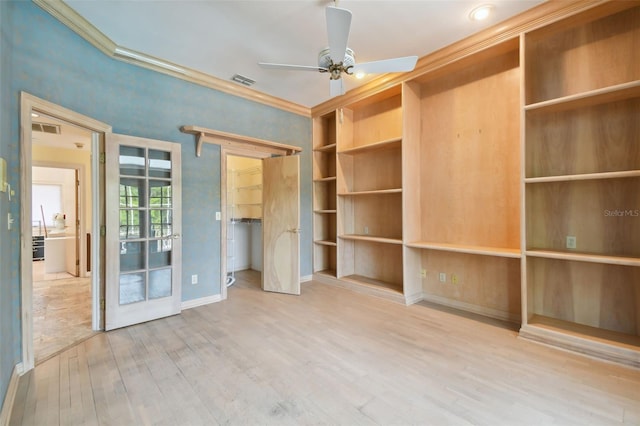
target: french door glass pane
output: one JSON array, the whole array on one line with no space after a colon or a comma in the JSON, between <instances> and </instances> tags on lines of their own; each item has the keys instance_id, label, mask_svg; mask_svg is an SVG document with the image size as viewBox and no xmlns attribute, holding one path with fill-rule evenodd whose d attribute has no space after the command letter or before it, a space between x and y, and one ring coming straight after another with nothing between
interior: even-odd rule
<instances>
[{"instance_id":1,"label":"french door glass pane","mask_svg":"<svg viewBox=\"0 0 640 426\"><path fill-rule=\"evenodd\" d=\"M150 194L150 199L149 206L156 208L158 207L169 208L172 206L172 187L170 181L149 180Z\"/></svg>"},{"instance_id":2,"label":"french door glass pane","mask_svg":"<svg viewBox=\"0 0 640 426\"><path fill-rule=\"evenodd\" d=\"M162 239L160 240L153 240L149 241L149 268L156 268L166 266L171 266L172 262L172 239Z\"/></svg>"},{"instance_id":3,"label":"french door glass pane","mask_svg":"<svg viewBox=\"0 0 640 426\"><path fill-rule=\"evenodd\" d=\"M164 268L166 269L153 270L149 272L149 298L152 299L171 296L172 292L171 277L171 268Z\"/></svg>"},{"instance_id":4,"label":"french door glass pane","mask_svg":"<svg viewBox=\"0 0 640 426\"><path fill-rule=\"evenodd\" d=\"M122 272L126 272L146 269L146 261L145 257L146 251L145 249L146 243L141 241L133 242L126 242L124 241L120 243L120 269Z\"/></svg>"},{"instance_id":5,"label":"french door glass pane","mask_svg":"<svg viewBox=\"0 0 640 426\"><path fill-rule=\"evenodd\" d=\"M145 233L146 229L145 225L146 219L146 210L125 209L121 209L119 213L120 217L120 240L139 239L145 237Z\"/></svg>"},{"instance_id":6,"label":"french door glass pane","mask_svg":"<svg viewBox=\"0 0 640 426\"><path fill-rule=\"evenodd\" d=\"M125 146L121 146L119 158L120 170L120 175L139 176L145 176L146 173L145 168L145 149L136 147Z\"/></svg>"},{"instance_id":7,"label":"french door glass pane","mask_svg":"<svg viewBox=\"0 0 640 426\"><path fill-rule=\"evenodd\" d=\"M172 164L171 153L159 150L125 146L121 146L119 158L120 171L119 206L120 270L120 304L128 304L158 298L172 296L172 235L173 229L172 216Z\"/></svg>"},{"instance_id":8,"label":"french door glass pane","mask_svg":"<svg viewBox=\"0 0 640 426\"><path fill-rule=\"evenodd\" d=\"M171 178L171 169L172 165L171 160L171 153L169 152L150 149L149 152L149 176L157 178Z\"/></svg>"},{"instance_id":9,"label":"french door glass pane","mask_svg":"<svg viewBox=\"0 0 640 426\"><path fill-rule=\"evenodd\" d=\"M122 305L138 302L146 300L145 272L137 272L139 273L123 274L120 275L119 290L119 303Z\"/></svg>"}]
</instances>

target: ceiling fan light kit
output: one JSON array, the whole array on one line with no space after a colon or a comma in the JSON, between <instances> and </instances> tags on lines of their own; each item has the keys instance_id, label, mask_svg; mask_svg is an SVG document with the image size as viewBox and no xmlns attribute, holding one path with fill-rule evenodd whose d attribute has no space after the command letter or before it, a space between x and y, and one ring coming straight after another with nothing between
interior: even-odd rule
<instances>
[{"instance_id":1,"label":"ceiling fan light kit","mask_svg":"<svg viewBox=\"0 0 640 426\"><path fill-rule=\"evenodd\" d=\"M342 74L351 75L356 74L358 78L362 78L365 74L413 71L419 57L413 56L356 64L354 51L347 46L351 23L352 14L349 10L330 6L326 10L327 31L329 46L318 53L318 67L313 66L282 64L258 62L263 68L272 69L304 71L316 71L329 74L330 80L330 93L332 97L344 94L345 90L342 80Z\"/></svg>"}]
</instances>

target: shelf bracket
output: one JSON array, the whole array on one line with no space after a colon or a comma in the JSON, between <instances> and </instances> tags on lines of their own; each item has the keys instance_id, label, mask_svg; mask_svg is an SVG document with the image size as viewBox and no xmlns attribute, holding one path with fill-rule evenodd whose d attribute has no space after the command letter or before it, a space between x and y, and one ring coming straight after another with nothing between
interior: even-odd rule
<instances>
[{"instance_id":1,"label":"shelf bracket","mask_svg":"<svg viewBox=\"0 0 640 426\"><path fill-rule=\"evenodd\" d=\"M196 157L200 157L201 156L202 148L204 141L205 134L203 132L199 132L201 133L196 134Z\"/></svg>"}]
</instances>

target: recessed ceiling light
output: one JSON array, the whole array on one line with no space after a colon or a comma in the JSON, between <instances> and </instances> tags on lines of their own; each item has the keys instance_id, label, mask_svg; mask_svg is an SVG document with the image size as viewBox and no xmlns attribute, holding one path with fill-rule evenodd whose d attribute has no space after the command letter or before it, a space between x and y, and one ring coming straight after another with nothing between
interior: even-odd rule
<instances>
[{"instance_id":1,"label":"recessed ceiling light","mask_svg":"<svg viewBox=\"0 0 640 426\"><path fill-rule=\"evenodd\" d=\"M39 114L38 114L34 112L32 112L31 114L31 118L32 117L36 118L39 117Z\"/></svg>"},{"instance_id":2,"label":"recessed ceiling light","mask_svg":"<svg viewBox=\"0 0 640 426\"><path fill-rule=\"evenodd\" d=\"M489 17L491 13L494 6L489 4L485 4L477 7L472 10L469 14L469 18L473 21L480 21L484 20Z\"/></svg>"},{"instance_id":3,"label":"recessed ceiling light","mask_svg":"<svg viewBox=\"0 0 640 426\"><path fill-rule=\"evenodd\" d=\"M355 76L357 79L361 79L365 77L366 74L363 72L359 72L355 74Z\"/></svg>"}]
</instances>

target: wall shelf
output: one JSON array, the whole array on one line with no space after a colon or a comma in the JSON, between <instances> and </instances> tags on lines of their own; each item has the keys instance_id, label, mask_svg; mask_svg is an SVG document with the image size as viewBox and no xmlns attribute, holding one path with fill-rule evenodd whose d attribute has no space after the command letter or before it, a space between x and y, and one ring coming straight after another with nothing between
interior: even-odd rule
<instances>
[{"instance_id":1,"label":"wall shelf","mask_svg":"<svg viewBox=\"0 0 640 426\"><path fill-rule=\"evenodd\" d=\"M625 178L640 177L640 170L628 170L630 171L607 172L593 173L589 173L569 175L550 176L525 178L525 183L537 183L560 182L564 182L584 180L593 180L612 179Z\"/></svg>"},{"instance_id":2,"label":"wall shelf","mask_svg":"<svg viewBox=\"0 0 640 426\"><path fill-rule=\"evenodd\" d=\"M394 189L375 190L367 191L360 191L348 192L338 193L339 196L361 196L376 195L393 194L397 194L402 193L402 188L396 188Z\"/></svg>"},{"instance_id":3,"label":"wall shelf","mask_svg":"<svg viewBox=\"0 0 640 426\"><path fill-rule=\"evenodd\" d=\"M436 243L428 242L412 242L406 244L408 247L421 249L436 250L472 254L513 258L521 258L521 253L520 249L501 248L465 245L457 244Z\"/></svg>"},{"instance_id":4,"label":"wall shelf","mask_svg":"<svg viewBox=\"0 0 640 426\"><path fill-rule=\"evenodd\" d=\"M345 234L338 237L345 240L355 240L373 242L381 243L386 244L394 244L401 245L403 240L399 239L389 238L369 235Z\"/></svg>"},{"instance_id":5,"label":"wall shelf","mask_svg":"<svg viewBox=\"0 0 640 426\"><path fill-rule=\"evenodd\" d=\"M386 140L356 147L340 150L339 149L338 154L351 155L355 155L367 153L376 151L380 151L390 149L398 149L401 145L401 138L394 138L392 139Z\"/></svg>"},{"instance_id":6,"label":"wall shelf","mask_svg":"<svg viewBox=\"0 0 640 426\"><path fill-rule=\"evenodd\" d=\"M543 250L539 249L529 249L525 252L526 256L553 259L568 260L584 262L601 263L615 265L622 265L640 267L640 258L617 256L611 256L595 254L570 252Z\"/></svg>"},{"instance_id":7,"label":"wall shelf","mask_svg":"<svg viewBox=\"0 0 640 426\"><path fill-rule=\"evenodd\" d=\"M192 125L185 125L180 128L181 132L196 135L196 156L200 158L203 144L208 143L237 148L246 149L253 149L278 155L293 155L303 151L300 147L239 135L229 133Z\"/></svg>"}]
</instances>

